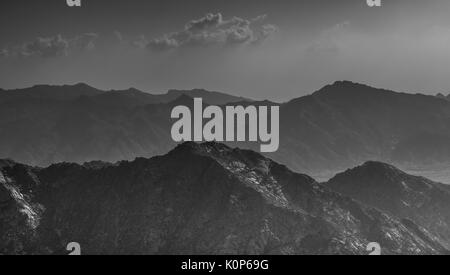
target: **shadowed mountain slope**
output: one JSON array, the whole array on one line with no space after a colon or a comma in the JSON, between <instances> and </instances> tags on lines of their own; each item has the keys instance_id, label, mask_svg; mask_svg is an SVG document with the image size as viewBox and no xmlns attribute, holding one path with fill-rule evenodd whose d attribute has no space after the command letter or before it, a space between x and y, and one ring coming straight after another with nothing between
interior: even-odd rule
<instances>
[{"instance_id":1,"label":"shadowed mountain slope","mask_svg":"<svg viewBox=\"0 0 450 275\"><path fill-rule=\"evenodd\" d=\"M375 241L380 243L385 254L438 254L446 251L436 238L410 220L401 221L383 212L365 206L347 197L337 194L305 175L293 173L285 167L251 151L232 149L227 146L213 143L203 144L185 143L164 156L119 163L97 165L57 164L44 169L29 167L9 161L2 161L0 172L0 253L13 254L42 254L63 253L68 242L80 242L84 254L365 254L367 243Z\"/></svg>"}]
</instances>

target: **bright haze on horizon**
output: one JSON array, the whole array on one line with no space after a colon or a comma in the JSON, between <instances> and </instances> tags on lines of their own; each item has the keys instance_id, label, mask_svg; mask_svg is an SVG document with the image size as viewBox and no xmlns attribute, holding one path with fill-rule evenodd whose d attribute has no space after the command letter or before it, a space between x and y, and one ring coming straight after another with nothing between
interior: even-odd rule
<instances>
[{"instance_id":1,"label":"bright haze on horizon","mask_svg":"<svg viewBox=\"0 0 450 275\"><path fill-rule=\"evenodd\" d=\"M172 89L204 88L210 90L221 91L249 98L281 101L307 94L337 80L348 80L402 92L434 94L450 92L449 64L450 60L450 0L384 0L382 8L369 8L365 0L321 1L286 0L193 0L187 1L163 0L154 1L84 0L81 8L68 8L64 0L36 1L17 0L0 2L0 88L18 88L41 84L69 84L84 82L102 89L120 89L135 87L141 90L156 93Z\"/></svg>"}]
</instances>

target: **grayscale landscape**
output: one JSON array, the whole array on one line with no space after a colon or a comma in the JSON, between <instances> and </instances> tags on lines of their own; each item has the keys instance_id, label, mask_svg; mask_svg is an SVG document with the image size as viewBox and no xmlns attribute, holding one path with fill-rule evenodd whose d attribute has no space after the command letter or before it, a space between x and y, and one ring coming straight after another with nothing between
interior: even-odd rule
<instances>
[{"instance_id":1,"label":"grayscale landscape","mask_svg":"<svg viewBox=\"0 0 450 275\"><path fill-rule=\"evenodd\" d=\"M78 7L61 0L37 1L5 1L0 2L0 255L66 255L69 242L78 244L85 255L369 255L368 244L379 244L382 255L447 255L450 248L450 1L445 0L411 0L381 1L381 6L370 7L366 0L320 1L296 0L137 0L129 1L111 0L81 1ZM279 112L279 123L270 125L271 131L279 124L279 148L274 152L261 151L261 142L250 141L250 122L261 122L261 118L238 121L249 127L244 139L212 139L174 141L172 129L175 122L173 111L178 105L193 111L195 98L202 99L204 107L218 106L218 113L232 107L272 107Z\"/></svg>"}]
</instances>

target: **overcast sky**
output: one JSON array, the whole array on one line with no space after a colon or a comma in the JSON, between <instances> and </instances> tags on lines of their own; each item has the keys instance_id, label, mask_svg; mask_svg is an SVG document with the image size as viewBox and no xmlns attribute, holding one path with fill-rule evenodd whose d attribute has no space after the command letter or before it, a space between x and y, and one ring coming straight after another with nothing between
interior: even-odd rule
<instances>
[{"instance_id":1,"label":"overcast sky","mask_svg":"<svg viewBox=\"0 0 450 275\"><path fill-rule=\"evenodd\" d=\"M0 5L0 88L24 87L39 84L69 84L84 82L101 89L119 89L133 87L152 93L162 93L169 89L205 88L258 99L285 100L307 94L337 80L349 80L404 92L417 92L433 94L450 91L450 0L384 0L382 8L369 8L364 0L162 0L83 0L82 8L68 8L65 0L1 0Z\"/></svg>"}]
</instances>

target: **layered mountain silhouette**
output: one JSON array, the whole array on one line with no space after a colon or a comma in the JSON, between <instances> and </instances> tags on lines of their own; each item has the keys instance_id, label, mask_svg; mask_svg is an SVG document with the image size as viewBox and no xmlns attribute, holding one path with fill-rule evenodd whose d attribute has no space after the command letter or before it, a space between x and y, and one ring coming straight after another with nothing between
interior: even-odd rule
<instances>
[{"instance_id":1,"label":"layered mountain silhouette","mask_svg":"<svg viewBox=\"0 0 450 275\"><path fill-rule=\"evenodd\" d=\"M85 84L78 84L73 86L36 86L22 90L0 91L0 157L7 157L27 164L47 166L53 163L67 161L80 163L93 160L116 161L127 159L133 159L137 156L152 156L168 152L174 145L170 136L170 112L176 102L181 103L181 98L189 99L186 103L193 101L186 95L201 96L205 102L221 103L238 101L243 102L244 98L231 96L216 92L209 92L204 90L170 91L166 94L156 95L145 93L135 89L105 92L92 88Z\"/></svg>"},{"instance_id":2,"label":"layered mountain silhouette","mask_svg":"<svg viewBox=\"0 0 450 275\"><path fill-rule=\"evenodd\" d=\"M221 105L234 102L246 102L251 100L241 97L234 96L218 92L208 91L203 89L183 90L170 90L165 94L151 94L132 88L125 90L118 90L104 91L91 87L84 83L79 83L74 85L66 85L62 86L50 85L37 85L29 88L10 90L4 90L0 89L0 101L36 99L53 100L73 100L83 96L90 97L94 100L105 105L137 106L141 105L161 103L168 103L183 95L194 97L201 97L206 102L210 104Z\"/></svg>"},{"instance_id":3,"label":"layered mountain silhouette","mask_svg":"<svg viewBox=\"0 0 450 275\"><path fill-rule=\"evenodd\" d=\"M438 236L412 219L398 218L399 213L389 213L369 206L333 191L328 186L340 185L342 181L322 185L306 175L298 174L255 152L231 148L221 144L211 143L202 144L184 143L165 155L149 159L139 158L130 162L125 161L114 164L95 162L82 165L66 163L56 164L46 168L36 168L5 160L0 162L0 254L63 254L68 242L80 242L83 254L367 254L366 247L369 242L380 242L383 254L446 254L444 236ZM427 199L419 196L405 201L413 208ZM361 179L370 179L370 171L361 171L369 175L352 178L352 172L345 179L355 182ZM395 168L379 164L381 171L376 172L380 177ZM426 219L426 226L440 222L438 214ZM406 186L415 190L422 183L406 182ZM371 184L369 180L360 184Z\"/></svg>"},{"instance_id":4,"label":"layered mountain silhouette","mask_svg":"<svg viewBox=\"0 0 450 275\"><path fill-rule=\"evenodd\" d=\"M133 89L122 91L103 92L83 84L72 86L38 86L24 90L0 91L0 157L31 165L46 166L58 162L82 162L100 160L112 162L167 153L174 146L170 134L172 123L170 116L171 109L178 104L192 105L192 97L203 97L205 104L250 104L248 100L223 94L201 90L183 91L171 91L166 94L154 95ZM301 97L280 105L280 150L268 156L296 171L314 174L327 170L340 171L370 160L381 161L400 165L417 166L450 163L450 102L432 96L392 92L342 80L326 87L310 95ZM227 145L257 150L259 144L239 143ZM276 104L265 101L252 104Z\"/></svg>"},{"instance_id":5,"label":"layered mountain silhouette","mask_svg":"<svg viewBox=\"0 0 450 275\"><path fill-rule=\"evenodd\" d=\"M79 83L74 85L55 86L49 85L36 85L29 88L9 90L4 90L0 89L0 101L19 100L39 99L56 100L72 100L77 98L81 96L93 96L98 95L104 93L104 92L100 90L83 83Z\"/></svg>"}]
</instances>

